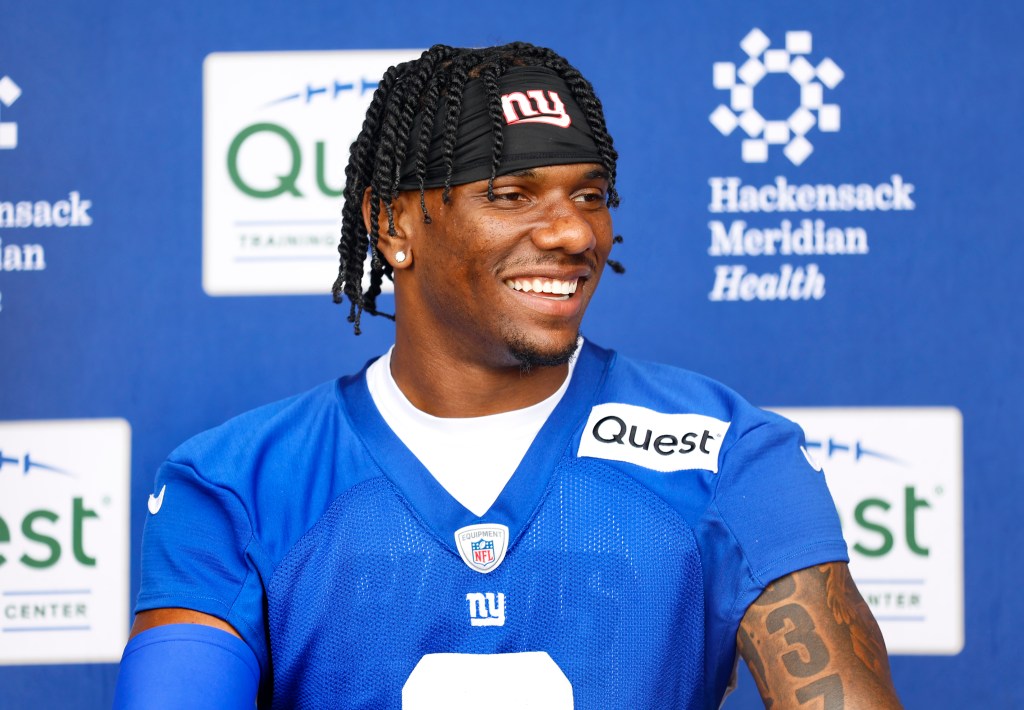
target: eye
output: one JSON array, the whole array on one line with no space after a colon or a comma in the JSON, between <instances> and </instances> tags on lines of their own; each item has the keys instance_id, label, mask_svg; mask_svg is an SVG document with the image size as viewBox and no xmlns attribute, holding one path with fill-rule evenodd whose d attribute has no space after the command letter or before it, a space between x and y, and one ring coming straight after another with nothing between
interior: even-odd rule
<instances>
[{"instance_id":1,"label":"eye","mask_svg":"<svg viewBox=\"0 0 1024 710\"><path fill-rule=\"evenodd\" d=\"M495 187L493 193L495 202L511 203L522 202L527 199L525 194L521 191L515 188L509 187Z\"/></svg>"},{"instance_id":2,"label":"eye","mask_svg":"<svg viewBox=\"0 0 1024 710\"><path fill-rule=\"evenodd\" d=\"M604 192L600 190L594 189L576 194L573 198L574 201L585 204L603 204L606 200L606 196Z\"/></svg>"}]
</instances>

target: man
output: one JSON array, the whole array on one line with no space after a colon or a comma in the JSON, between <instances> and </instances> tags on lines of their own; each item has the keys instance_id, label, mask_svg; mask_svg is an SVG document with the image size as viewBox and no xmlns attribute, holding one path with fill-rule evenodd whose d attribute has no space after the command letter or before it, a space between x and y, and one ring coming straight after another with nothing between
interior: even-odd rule
<instances>
[{"instance_id":1,"label":"man","mask_svg":"<svg viewBox=\"0 0 1024 710\"><path fill-rule=\"evenodd\" d=\"M357 333L363 312L375 314L383 277L395 281L396 346L362 372L244 415L179 447L156 476L162 504L145 528L138 614L122 666L118 707L250 707L257 695L261 706L373 708L714 708L727 692L737 653L746 658L767 707L898 707L882 639L846 568L846 549L831 500L797 426L752 407L726 388L690 372L627 360L579 338L581 320L614 245L609 207L617 204L616 156L597 97L581 75L552 51L518 44L475 51L438 46L385 74L350 154L336 299L347 295ZM369 288L362 290L367 252L371 255Z\"/></svg>"}]
</instances>

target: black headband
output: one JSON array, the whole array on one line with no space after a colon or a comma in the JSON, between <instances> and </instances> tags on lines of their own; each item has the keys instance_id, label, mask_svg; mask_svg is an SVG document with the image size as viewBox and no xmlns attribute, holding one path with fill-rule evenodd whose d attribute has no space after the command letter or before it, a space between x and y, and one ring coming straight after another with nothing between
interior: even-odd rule
<instances>
[{"instance_id":1,"label":"black headband","mask_svg":"<svg viewBox=\"0 0 1024 710\"><path fill-rule=\"evenodd\" d=\"M556 73L541 67L513 67L498 79L502 108L503 147L498 175L535 167L582 163L603 163L583 111L576 103L568 86ZM452 186L491 178L493 131L486 90L482 80L474 79L466 83L459 119L453 158ZM446 174L443 158L443 140L446 105L443 101L436 114L427 155L424 188L444 187ZM416 173L416 151L422 119L421 114L416 117L411 133L412 139L403 164L399 184L399 190L419 189L420 185Z\"/></svg>"}]
</instances>

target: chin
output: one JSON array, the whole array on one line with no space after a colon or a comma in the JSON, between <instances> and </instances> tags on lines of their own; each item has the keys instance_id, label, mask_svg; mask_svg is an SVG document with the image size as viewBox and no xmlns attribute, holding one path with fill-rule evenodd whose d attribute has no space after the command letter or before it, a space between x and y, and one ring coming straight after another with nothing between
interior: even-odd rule
<instances>
[{"instance_id":1,"label":"chin","mask_svg":"<svg viewBox=\"0 0 1024 710\"><path fill-rule=\"evenodd\" d=\"M561 342L532 342L521 335L514 337L507 338L506 343L509 352L518 363L522 372L527 373L538 367L552 367L564 365L570 362L576 352L580 335L578 332Z\"/></svg>"}]
</instances>

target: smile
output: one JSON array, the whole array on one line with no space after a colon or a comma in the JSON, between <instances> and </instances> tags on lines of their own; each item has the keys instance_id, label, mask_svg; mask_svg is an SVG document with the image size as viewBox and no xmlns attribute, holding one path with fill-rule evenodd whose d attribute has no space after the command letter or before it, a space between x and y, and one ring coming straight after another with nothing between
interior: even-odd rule
<instances>
[{"instance_id":1,"label":"smile","mask_svg":"<svg viewBox=\"0 0 1024 710\"><path fill-rule=\"evenodd\" d=\"M504 282L507 287L513 290L527 293L531 293L558 300L567 300L576 290L580 279L563 280L535 277L533 278L525 278L509 279Z\"/></svg>"}]
</instances>

